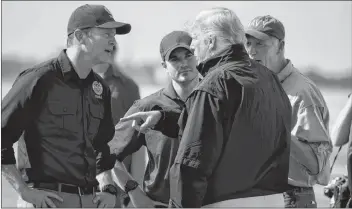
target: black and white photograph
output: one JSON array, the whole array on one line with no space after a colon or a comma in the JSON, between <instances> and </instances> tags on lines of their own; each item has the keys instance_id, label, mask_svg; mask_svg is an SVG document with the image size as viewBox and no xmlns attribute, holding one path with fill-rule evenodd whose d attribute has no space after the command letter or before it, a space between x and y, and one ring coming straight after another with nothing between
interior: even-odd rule
<instances>
[{"instance_id":1,"label":"black and white photograph","mask_svg":"<svg viewBox=\"0 0 352 209\"><path fill-rule=\"evenodd\" d=\"M1 8L1 197L1 207L9 208L267 208L352 208L352 1L51 1L1 1Z\"/></svg>"}]
</instances>

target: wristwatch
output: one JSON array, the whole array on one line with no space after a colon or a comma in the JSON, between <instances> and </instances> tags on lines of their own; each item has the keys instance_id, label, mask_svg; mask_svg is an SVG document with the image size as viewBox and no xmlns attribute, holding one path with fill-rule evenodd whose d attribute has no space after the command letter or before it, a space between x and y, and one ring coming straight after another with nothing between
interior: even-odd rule
<instances>
[{"instance_id":1,"label":"wristwatch","mask_svg":"<svg viewBox=\"0 0 352 209\"><path fill-rule=\"evenodd\" d=\"M116 187L114 185L110 184L103 186L102 191L102 192L106 192L111 194L115 196L116 196L118 192Z\"/></svg>"},{"instance_id":2,"label":"wristwatch","mask_svg":"<svg viewBox=\"0 0 352 209\"><path fill-rule=\"evenodd\" d=\"M139 184L137 184L139 183L133 180L128 180L126 184L124 189L126 194L127 194L131 191L132 191L137 188Z\"/></svg>"}]
</instances>

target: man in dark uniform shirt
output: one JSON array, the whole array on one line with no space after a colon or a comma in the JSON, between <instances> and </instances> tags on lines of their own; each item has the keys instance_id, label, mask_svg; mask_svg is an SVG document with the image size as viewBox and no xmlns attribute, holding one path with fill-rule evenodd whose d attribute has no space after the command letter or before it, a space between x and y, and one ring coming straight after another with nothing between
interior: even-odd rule
<instances>
[{"instance_id":1,"label":"man in dark uniform shirt","mask_svg":"<svg viewBox=\"0 0 352 209\"><path fill-rule=\"evenodd\" d=\"M137 151L144 145L147 149L149 160L144 176L143 188L146 193L153 201L156 207L167 207L170 197L169 170L173 162L177 152L179 142L177 137L169 137L158 131L151 130L146 133L139 134L131 125L131 122L119 122L115 128L115 135L113 140L108 143L112 152L117 155L118 160L121 161L127 156ZM190 47L192 39L189 34L183 31L173 31L165 36L162 40L160 46L160 51L162 60L162 64L171 79L168 86L140 100L136 101L126 114L126 116L140 111L149 111L155 108L170 109L180 113L185 105L185 101L199 81L198 72L196 68L196 60ZM115 167L114 171L118 180L121 175L115 173L121 172ZM177 129L177 124L172 128Z\"/></svg>"},{"instance_id":2,"label":"man in dark uniform shirt","mask_svg":"<svg viewBox=\"0 0 352 209\"><path fill-rule=\"evenodd\" d=\"M101 5L86 5L76 8L69 20L67 49L63 50L58 57L40 64L22 72L2 102L2 174L20 195L24 201L31 203L36 207L112 207L115 203L116 188L109 179L103 178L106 170L110 170L115 165L107 144L112 138L114 131L114 126L111 114L111 94L109 88L101 78L90 69L95 65L112 61L112 51L116 43L115 34L128 34L132 28L129 24L116 22L107 8ZM23 131L26 144L31 168L27 169L28 181L25 183L15 166L16 162L12 146L19 138ZM112 183L104 185L105 181ZM32 189L26 183L31 183Z\"/></svg>"}]
</instances>

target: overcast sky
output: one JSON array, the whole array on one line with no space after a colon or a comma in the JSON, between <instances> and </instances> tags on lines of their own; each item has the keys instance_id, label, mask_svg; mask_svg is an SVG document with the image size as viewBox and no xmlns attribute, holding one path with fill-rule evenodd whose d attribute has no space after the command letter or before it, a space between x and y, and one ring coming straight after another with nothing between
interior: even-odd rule
<instances>
[{"instance_id":1,"label":"overcast sky","mask_svg":"<svg viewBox=\"0 0 352 209\"><path fill-rule=\"evenodd\" d=\"M93 4L103 4L109 9L117 21L124 21L132 25L132 30L130 34L116 37L121 49L119 60L126 60L141 61L153 59L159 59L159 44L162 37L173 30L182 30L185 22L193 19L202 10L217 6L224 6L235 11L245 26L256 16L270 14L283 22L286 30L286 56L297 66L317 65L328 74L351 67L352 30L351 11L352 5L351 1L339 2L318 1L310 2L295 2L291 1L281 2L242 2L228 1L222 2L200 1L188 2L184 1L156 2L146 1L140 2L134 1L128 2L118 1L96 2L90 1L64 2L40 2L2 1L2 54L15 54L22 57L32 57L38 60L47 59L48 55L65 46L66 40L67 22L72 12L79 6L86 3Z\"/></svg>"}]
</instances>

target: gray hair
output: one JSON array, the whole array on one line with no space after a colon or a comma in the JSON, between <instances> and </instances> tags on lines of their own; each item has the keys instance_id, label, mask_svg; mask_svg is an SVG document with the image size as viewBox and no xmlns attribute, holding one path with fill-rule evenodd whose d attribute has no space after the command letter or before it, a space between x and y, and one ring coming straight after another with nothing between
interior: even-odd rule
<instances>
[{"instance_id":1,"label":"gray hair","mask_svg":"<svg viewBox=\"0 0 352 209\"><path fill-rule=\"evenodd\" d=\"M195 21L192 25L186 25L188 31L192 32L195 28L199 28L203 33L210 33L230 44L246 44L246 38L244 28L240 20L235 13L231 10L226 8L221 7L217 7L211 9L200 12Z\"/></svg>"}]
</instances>

